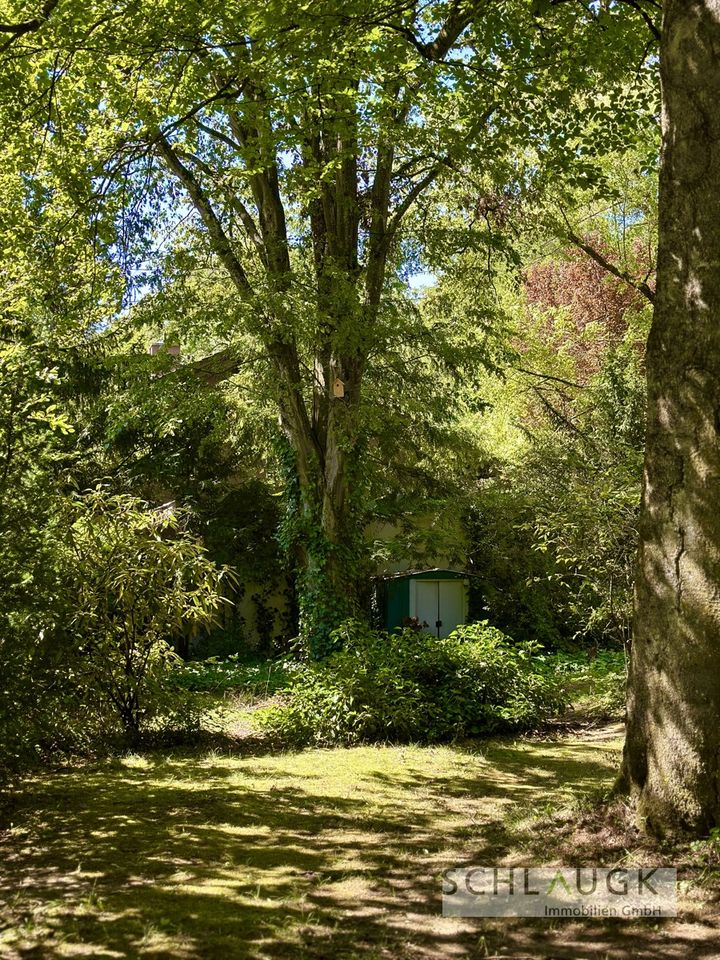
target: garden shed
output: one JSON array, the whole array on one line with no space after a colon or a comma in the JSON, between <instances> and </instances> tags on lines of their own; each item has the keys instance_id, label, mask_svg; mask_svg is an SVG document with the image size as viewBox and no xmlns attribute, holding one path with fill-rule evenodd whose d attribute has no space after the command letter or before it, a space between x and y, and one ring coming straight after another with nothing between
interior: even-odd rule
<instances>
[{"instance_id":1,"label":"garden shed","mask_svg":"<svg viewBox=\"0 0 720 960\"><path fill-rule=\"evenodd\" d=\"M457 626L467 622L469 587L469 575L465 572L442 568L429 569L406 571L379 577L377 581L377 604L379 619L385 628L390 631L402 626L417 625L425 632L433 634L440 638L447 637Z\"/></svg>"}]
</instances>

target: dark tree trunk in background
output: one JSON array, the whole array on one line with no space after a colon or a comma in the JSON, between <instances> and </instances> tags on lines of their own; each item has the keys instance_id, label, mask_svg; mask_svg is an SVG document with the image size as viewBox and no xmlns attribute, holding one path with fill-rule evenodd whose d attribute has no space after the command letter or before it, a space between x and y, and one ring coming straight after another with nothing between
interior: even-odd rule
<instances>
[{"instance_id":1,"label":"dark tree trunk in background","mask_svg":"<svg viewBox=\"0 0 720 960\"><path fill-rule=\"evenodd\" d=\"M666 0L661 45L663 120L657 297L647 356L649 411L636 598L624 777L639 801L639 813L650 830L663 833L685 828L699 834L720 823L720 4L715 0Z\"/></svg>"}]
</instances>

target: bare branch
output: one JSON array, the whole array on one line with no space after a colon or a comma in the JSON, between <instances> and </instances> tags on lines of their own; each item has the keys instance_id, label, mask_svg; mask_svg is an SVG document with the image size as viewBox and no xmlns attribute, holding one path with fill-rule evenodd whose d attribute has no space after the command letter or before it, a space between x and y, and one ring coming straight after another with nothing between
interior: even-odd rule
<instances>
[{"instance_id":1,"label":"bare branch","mask_svg":"<svg viewBox=\"0 0 720 960\"><path fill-rule=\"evenodd\" d=\"M579 389L583 389L582 385L564 378L552 375L536 372L522 367L516 366L515 368L517 371L536 378L546 381L552 381L556 382Z\"/></svg>"},{"instance_id":2,"label":"bare branch","mask_svg":"<svg viewBox=\"0 0 720 960\"><path fill-rule=\"evenodd\" d=\"M578 436L586 443L589 439L584 432L577 427L573 422L552 404L537 386L532 385L531 388L553 420L560 426L564 426Z\"/></svg>"}]
</instances>

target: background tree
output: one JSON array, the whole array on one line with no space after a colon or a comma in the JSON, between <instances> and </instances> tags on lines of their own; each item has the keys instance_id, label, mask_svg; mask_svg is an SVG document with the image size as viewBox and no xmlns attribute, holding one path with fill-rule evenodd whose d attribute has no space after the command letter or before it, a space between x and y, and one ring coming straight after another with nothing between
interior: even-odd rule
<instances>
[{"instance_id":1,"label":"background tree","mask_svg":"<svg viewBox=\"0 0 720 960\"><path fill-rule=\"evenodd\" d=\"M507 314L507 358L497 373L486 375L479 388L486 405L484 412L473 415L468 425L485 453L485 473L466 491L473 562L487 617L516 637L534 637L551 646L628 643L645 414L644 345L649 325L649 302L629 283L614 276L577 246L564 246L545 229L533 228L524 258L529 265L498 278L498 292ZM622 244L617 221L606 205L585 224L593 232L592 243L616 264ZM637 216L633 232L646 250L645 233L653 234L653 224ZM646 266L642 263L634 276L646 276Z\"/></svg>"},{"instance_id":2,"label":"background tree","mask_svg":"<svg viewBox=\"0 0 720 960\"><path fill-rule=\"evenodd\" d=\"M99 233L117 232L117 257L140 289L149 280L143 265L162 227L190 217L211 265L222 268L234 305L235 329L216 341L217 351L197 369L215 382L237 370L247 332L259 343L272 376L275 403L295 461L299 499L297 551L301 558L304 625L319 654L331 627L356 608L363 537L363 406L375 402L364 390L393 318L393 290L413 252L406 220L430 194L469 182L469 196L454 232L439 218L430 232L438 256L449 257L487 222L478 213L476 180L484 178L483 193L504 188L512 195L528 190L541 167L548 179L570 166L576 177L588 176L587 144L600 138L606 147L622 140L644 94L643 83L620 82L644 63L646 52L631 25L608 9L561 9L545 24L527 3L402 5L322 4L311 11L281 3L262 11L243 3L182 6L160 1L138 7L91 5L81 11L59 8L44 28L56 49L30 57L49 77L45 118L27 102L19 108L26 121L49 132L45 146L88 209L96 211ZM615 90L612 115L598 107L599 93ZM419 218L414 236L421 249L430 241ZM68 54L56 64L58 46Z\"/></svg>"}]
</instances>

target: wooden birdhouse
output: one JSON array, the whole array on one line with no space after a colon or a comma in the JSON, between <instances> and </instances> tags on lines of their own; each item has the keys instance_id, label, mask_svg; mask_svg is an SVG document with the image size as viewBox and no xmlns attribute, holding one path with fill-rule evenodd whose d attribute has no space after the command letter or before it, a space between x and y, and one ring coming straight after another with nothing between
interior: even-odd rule
<instances>
[{"instance_id":1,"label":"wooden birdhouse","mask_svg":"<svg viewBox=\"0 0 720 960\"><path fill-rule=\"evenodd\" d=\"M345 397L345 387L344 383L340 378L336 378L333 383L333 396L339 399Z\"/></svg>"}]
</instances>

